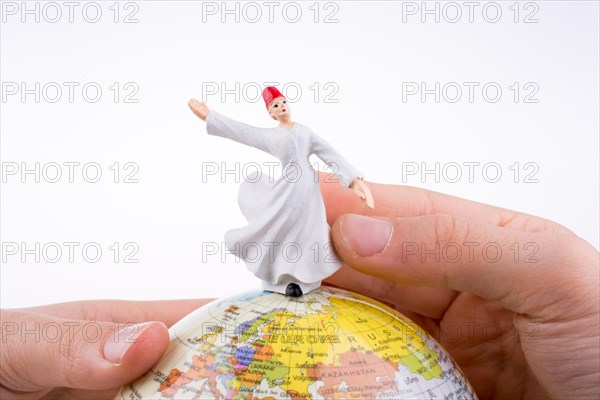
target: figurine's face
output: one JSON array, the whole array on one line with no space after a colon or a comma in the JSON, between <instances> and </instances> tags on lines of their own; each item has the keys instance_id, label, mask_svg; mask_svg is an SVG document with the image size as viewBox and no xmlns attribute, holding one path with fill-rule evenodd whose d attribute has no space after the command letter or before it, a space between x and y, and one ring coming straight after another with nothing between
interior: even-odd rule
<instances>
[{"instance_id":1,"label":"figurine's face","mask_svg":"<svg viewBox=\"0 0 600 400\"><path fill-rule=\"evenodd\" d=\"M289 104L285 98L286 97L279 97L271 101L268 108L269 115L274 119L279 121L282 119L289 118L290 114L290 109Z\"/></svg>"}]
</instances>

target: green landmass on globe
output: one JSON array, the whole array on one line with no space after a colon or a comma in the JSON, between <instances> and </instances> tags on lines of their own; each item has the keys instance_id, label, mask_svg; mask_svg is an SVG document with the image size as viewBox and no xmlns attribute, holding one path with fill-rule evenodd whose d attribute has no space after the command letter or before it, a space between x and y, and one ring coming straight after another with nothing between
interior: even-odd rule
<instances>
[{"instance_id":1,"label":"green landmass on globe","mask_svg":"<svg viewBox=\"0 0 600 400\"><path fill-rule=\"evenodd\" d=\"M477 399L476 395L455 363L436 341L416 324L390 307L361 295L339 289L322 287L300 297L291 297L267 291L256 291L210 303L189 315L171 328L171 343L160 361L142 377L121 389L115 399L288 399L292 400L307 399Z\"/></svg>"}]
</instances>

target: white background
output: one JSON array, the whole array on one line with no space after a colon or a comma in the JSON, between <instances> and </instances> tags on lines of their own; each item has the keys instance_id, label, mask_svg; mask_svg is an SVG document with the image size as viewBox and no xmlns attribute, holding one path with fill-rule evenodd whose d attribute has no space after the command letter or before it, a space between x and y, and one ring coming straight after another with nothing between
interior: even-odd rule
<instances>
[{"instance_id":1,"label":"white background","mask_svg":"<svg viewBox=\"0 0 600 400\"><path fill-rule=\"evenodd\" d=\"M79 1L69 22L69 8L58 2L62 15L59 19L55 5L28 1L27 8L39 11L39 19L23 11L21 2L3 2L1 33L1 159L4 173L1 194L1 240L3 245L0 298L2 307L17 307L63 301L96 298L159 299L226 296L261 285L232 255L203 257L203 243L221 243L224 231L245 225L236 200L239 184L234 175L202 177L202 166L273 161L271 156L224 139L206 136L204 123L192 115L186 104L189 97L205 98L210 107L241 121L264 127L274 126L252 88L274 81L288 88L295 120L308 125L336 146L370 181L413 185L540 216L562 223L598 248L599 46L598 1L478 2L471 17L464 3L428 3L428 9L439 9L439 23L434 14L422 14L421 2L362 1L278 3L269 22L269 8L263 3L227 3L239 13L222 15L221 3L141 1L119 4L96 2L103 13L94 24L96 5ZM405 93L411 81L431 89L440 82L440 100ZM82 173L82 165L97 162L103 175L97 183L87 183ZM95 264L84 259L81 249L87 242L100 247L103 255ZM14 166L32 168L40 162L40 183L34 175L8 174ZM82 94L82 86L91 83L103 89L96 103ZM402 174L412 167L433 169L438 161L441 175ZM223 85L233 93L208 95L204 89L210 84ZM59 243L64 254L56 263L49 262L55 255L48 243ZM483 96L482 87L491 82L503 90L496 103L493 87ZM33 91L39 81L39 103L32 93L21 97L21 83ZM135 164L138 183L124 183L125 176L135 169L124 164ZM28 249L47 246L48 254L24 254L23 242ZM123 261L133 248L124 244L135 243L137 264ZM65 162L79 163L71 184ZM71 264L65 242L78 242ZM496 169L481 170L488 163L501 169L502 177L493 184ZM453 103L456 93L450 83L455 81L463 90L461 99ZM465 161L478 163L471 183ZM65 82L77 82L72 103ZM477 82L472 103L465 82ZM62 179L51 184L56 172L53 162L61 166ZM62 96L53 104L57 93L49 82L62 87ZM119 163L118 183L114 183L114 164ZM456 168L462 166L462 177L454 183ZM514 85L517 81L520 97L516 103ZM302 11L299 21L292 23L298 8ZM115 263L114 242L121 248ZM88 168L86 178L94 178L95 170ZM115 103L115 85L121 89Z\"/></svg>"}]
</instances>

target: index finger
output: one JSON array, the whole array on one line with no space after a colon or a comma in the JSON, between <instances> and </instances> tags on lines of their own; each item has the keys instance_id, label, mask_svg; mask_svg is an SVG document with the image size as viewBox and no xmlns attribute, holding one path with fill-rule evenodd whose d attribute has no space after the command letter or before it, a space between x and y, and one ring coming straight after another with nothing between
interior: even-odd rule
<instances>
[{"instance_id":1,"label":"index finger","mask_svg":"<svg viewBox=\"0 0 600 400\"><path fill-rule=\"evenodd\" d=\"M361 214L369 216L410 217L423 216L433 214L448 214L468 219L475 222L490 224L501 227L506 227L523 231L574 235L571 231L557 223L543 218L461 198L423 189L400 185L382 184L364 181L371 191L375 205L375 209L370 209L341 185L327 174L321 172L318 176L327 214L327 220L330 225L341 215L349 213Z\"/></svg>"},{"instance_id":2,"label":"index finger","mask_svg":"<svg viewBox=\"0 0 600 400\"><path fill-rule=\"evenodd\" d=\"M212 301L212 299L193 299L191 300L138 301L114 300L91 300L60 303L28 308L20 310L39 313L67 319L114 322L126 324L153 321L161 321L169 327L194 310Z\"/></svg>"}]
</instances>

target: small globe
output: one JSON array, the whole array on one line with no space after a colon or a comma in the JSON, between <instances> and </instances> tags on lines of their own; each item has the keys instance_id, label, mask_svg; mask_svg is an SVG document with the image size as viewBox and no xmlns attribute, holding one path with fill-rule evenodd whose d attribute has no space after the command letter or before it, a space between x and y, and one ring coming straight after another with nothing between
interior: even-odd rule
<instances>
[{"instance_id":1,"label":"small globe","mask_svg":"<svg viewBox=\"0 0 600 400\"><path fill-rule=\"evenodd\" d=\"M476 395L455 363L436 341L413 322L384 304L351 292L326 286L297 298L265 291L257 291L213 302L193 312L171 328L171 343L160 361L146 374L120 390L115 399L349 399L477 399Z\"/></svg>"}]
</instances>

